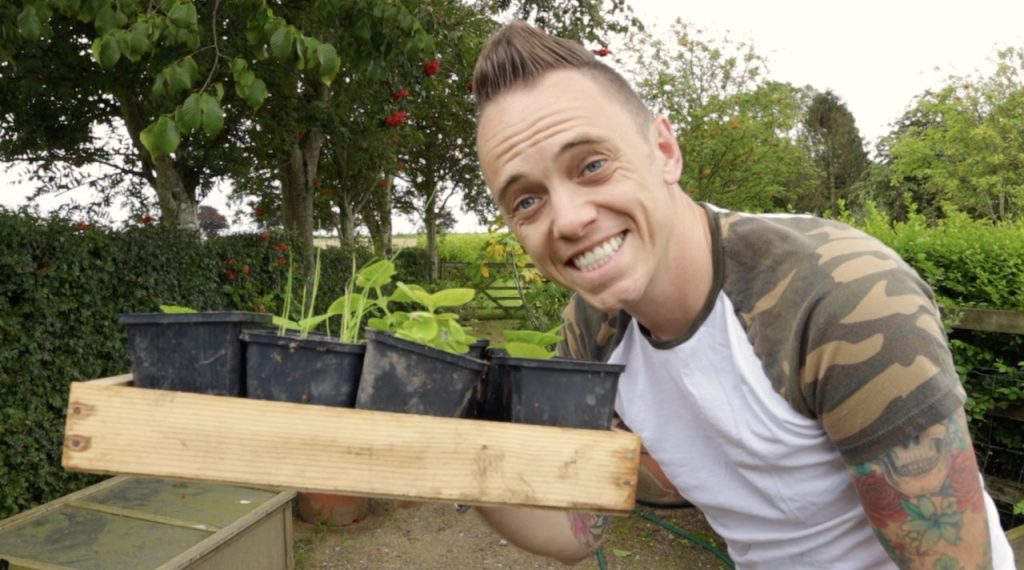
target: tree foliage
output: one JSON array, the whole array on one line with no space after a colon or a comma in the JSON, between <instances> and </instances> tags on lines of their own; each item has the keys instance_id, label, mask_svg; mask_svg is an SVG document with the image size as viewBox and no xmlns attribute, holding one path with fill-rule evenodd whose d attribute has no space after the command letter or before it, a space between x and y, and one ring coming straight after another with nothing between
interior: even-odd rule
<instances>
[{"instance_id":1,"label":"tree foliage","mask_svg":"<svg viewBox=\"0 0 1024 570\"><path fill-rule=\"evenodd\" d=\"M839 97L829 90L814 94L803 119L803 132L809 152L821 175L816 192L800 205L804 209L819 214L836 207L839 199L845 199L853 186L861 177L869 163L854 117Z\"/></svg>"},{"instance_id":2,"label":"tree foliage","mask_svg":"<svg viewBox=\"0 0 1024 570\"><path fill-rule=\"evenodd\" d=\"M944 88L921 95L891 138L886 149L891 168L891 182L898 187L913 187L936 203L948 203L973 217L999 221L1019 218L1024 210L1024 78L1024 49L1007 49L999 52L997 69L990 77L952 77Z\"/></svg>"},{"instance_id":3,"label":"tree foliage","mask_svg":"<svg viewBox=\"0 0 1024 570\"><path fill-rule=\"evenodd\" d=\"M684 156L683 188L697 199L736 209L763 210L784 209L812 191L816 183L814 167L805 151L795 141L795 134L802 118L807 94L804 90L766 79L766 62L747 44L706 38L704 32L678 20L670 29L670 37L662 38L647 34L635 34L631 40L632 70L640 94L655 110L665 113L675 127Z\"/></svg>"}]
</instances>

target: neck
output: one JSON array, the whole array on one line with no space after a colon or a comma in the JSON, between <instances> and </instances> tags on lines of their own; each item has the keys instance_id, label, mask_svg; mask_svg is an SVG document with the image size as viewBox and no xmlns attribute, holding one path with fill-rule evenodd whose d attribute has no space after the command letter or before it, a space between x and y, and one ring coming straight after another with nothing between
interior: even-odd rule
<instances>
[{"instance_id":1,"label":"neck","mask_svg":"<svg viewBox=\"0 0 1024 570\"><path fill-rule=\"evenodd\" d=\"M711 231L707 211L683 194L678 222L668 250L666 268L652 284L648 294L641 301L627 309L628 313L649 330L654 340L668 340L679 337L690 331L706 302L712 288L714 272Z\"/></svg>"}]
</instances>

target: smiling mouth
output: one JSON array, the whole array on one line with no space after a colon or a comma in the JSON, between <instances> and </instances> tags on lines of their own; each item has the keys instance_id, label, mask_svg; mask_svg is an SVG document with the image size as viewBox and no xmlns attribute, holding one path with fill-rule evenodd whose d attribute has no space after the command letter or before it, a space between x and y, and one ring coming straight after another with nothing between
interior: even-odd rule
<instances>
[{"instance_id":1,"label":"smiling mouth","mask_svg":"<svg viewBox=\"0 0 1024 570\"><path fill-rule=\"evenodd\" d=\"M610 260L614 253L620 249L625 237L625 231L624 233L615 236L586 252L573 258L570 262L578 269L585 272L594 270L602 266Z\"/></svg>"}]
</instances>

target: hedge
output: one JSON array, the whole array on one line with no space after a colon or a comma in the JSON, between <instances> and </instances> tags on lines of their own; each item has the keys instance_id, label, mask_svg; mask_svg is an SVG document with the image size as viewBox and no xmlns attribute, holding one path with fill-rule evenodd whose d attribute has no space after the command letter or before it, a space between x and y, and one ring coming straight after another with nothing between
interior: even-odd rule
<instances>
[{"instance_id":1,"label":"hedge","mask_svg":"<svg viewBox=\"0 0 1024 570\"><path fill-rule=\"evenodd\" d=\"M64 495L95 479L64 472L59 464L69 382L124 373L130 366L126 351L126 332L116 321L119 313L157 311L160 304L178 304L205 310L279 310L291 243L286 234L271 233L239 235L203 240L186 233L146 225L117 232L60 219L50 220L19 216L0 210L0 336L0 442L0 518ZM342 293L355 255L360 265L372 257L364 248L331 248L323 252L319 301L325 305ZM422 250L406 249L396 259L400 279L422 282L427 255Z\"/></svg>"}]
</instances>

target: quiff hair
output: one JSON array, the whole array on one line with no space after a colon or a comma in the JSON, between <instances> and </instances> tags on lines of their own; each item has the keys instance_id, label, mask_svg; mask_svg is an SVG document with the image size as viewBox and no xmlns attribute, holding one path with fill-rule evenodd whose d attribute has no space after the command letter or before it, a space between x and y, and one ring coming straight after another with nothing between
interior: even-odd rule
<instances>
[{"instance_id":1,"label":"quiff hair","mask_svg":"<svg viewBox=\"0 0 1024 570\"><path fill-rule=\"evenodd\" d=\"M592 52L576 42L551 35L523 21L514 21L496 32L487 40L475 65L473 83L478 113L482 113L490 103L504 93L519 87L527 87L548 73L557 70L576 70L586 74L602 85L609 88L622 101L645 131L648 127L653 114L628 82L615 70L599 61Z\"/></svg>"}]
</instances>

